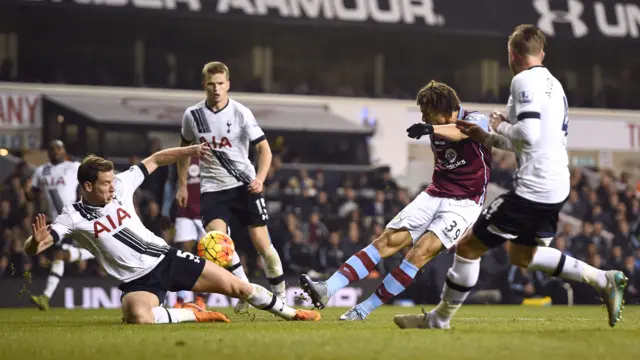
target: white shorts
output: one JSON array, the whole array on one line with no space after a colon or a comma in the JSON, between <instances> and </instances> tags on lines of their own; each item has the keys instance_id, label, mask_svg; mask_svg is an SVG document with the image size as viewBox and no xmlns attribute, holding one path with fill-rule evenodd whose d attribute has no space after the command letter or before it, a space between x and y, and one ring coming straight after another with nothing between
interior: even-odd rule
<instances>
[{"instance_id":1,"label":"white shorts","mask_svg":"<svg viewBox=\"0 0 640 360\"><path fill-rule=\"evenodd\" d=\"M468 199L459 200L446 198L434 197L424 192L422 192L394 218L387 224L386 228L397 229L405 229L409 231L414 243L425 233L429 231L433 232L440 240L447 249L455 245L467 229L473 224L480 214L483 207L472 200Z\"/></svg>"},{"instance_id":2,"label":"white shorts","mask_svg":"<svg viewBox=\"0 0 640 360\"><path fill-rule=\"evenodd\" d=\"M206 234L202 221L200 219L176 218L175 226L176 232L174 242L198 241L200 239Z\"/></svg>"}]
</instances>

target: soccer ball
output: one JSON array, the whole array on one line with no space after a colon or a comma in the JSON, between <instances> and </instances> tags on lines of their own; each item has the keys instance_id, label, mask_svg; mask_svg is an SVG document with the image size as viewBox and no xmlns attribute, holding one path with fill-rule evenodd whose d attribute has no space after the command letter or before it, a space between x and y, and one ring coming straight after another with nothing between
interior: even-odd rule
<instances>
[{"instance_id":1,"label":"soccer ball","mask_svg":"<svg viewBox=\"0 0 640 360\"><path fill-rule=\"evenodd\" d=\"M210 231L205 236L200 239L197 245L197 252L198 256L203 257L208 260L213 262L222 267L226 267L230 265L235 251L235 246L233 240L225 233L218 231Z\"/></svg>"}]
</instances>

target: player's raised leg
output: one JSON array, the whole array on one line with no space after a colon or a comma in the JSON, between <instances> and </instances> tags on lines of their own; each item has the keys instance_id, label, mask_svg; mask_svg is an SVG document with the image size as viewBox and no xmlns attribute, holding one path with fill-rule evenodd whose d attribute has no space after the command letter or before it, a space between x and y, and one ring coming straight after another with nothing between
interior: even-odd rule
<instances>
[{"instance_id":1,"label":"player's raised leg","mask_svg":"<svg viewBox=\"0 0 640 360\"><path fill-rule=\"evenodd\" d=\"M607 271L595 268L584 262L564 254L557 249L548 247L523 245L512 243L509 249L509 255L511 263L533 271L538 270L552 276L583 283L589 284L602 294L602 298L607 308L609 325L613 328L620 319L623 306L623 296L628 280L622 272L613 270ZM547 239L550 244L551 238Z\"/></svg>"},{"instance_id":2,"label":"player's raised leg","mask_svg":"<svg viewBox=\"0 0 640 360\"><path fill-rule=\"evenodd\" d=\"M382 234L369 245L349 258L327 281L317 282L312 281L308 275L303 274L300 279L303 290L308 294L316 307L323 308L327 305L328 300L341 289L353 282L364 279L382 259L390 256L404 248L410 246L424 234L431 222L442 200L423 192L400 212L395 218L391 220Z\"/></svg>"}]
</instances>

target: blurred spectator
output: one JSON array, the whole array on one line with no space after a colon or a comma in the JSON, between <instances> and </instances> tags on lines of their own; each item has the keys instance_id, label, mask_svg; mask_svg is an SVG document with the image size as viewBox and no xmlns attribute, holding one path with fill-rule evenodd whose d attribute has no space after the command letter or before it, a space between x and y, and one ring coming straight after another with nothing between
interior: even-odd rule
<instances>
[{"instance_id":1,"label":"blurred spectator","mask_svg":"<svg viewBox=\"0 0 640 360\"><path fill-rule=\"evenodd\" d=\"M579 219L584 219L589 211L589 207L580 197L577 189L572 189L569 196L568 200L563 207L562 211L567 213Z\"/></svg>"},{"instance_id":2,"label":"blurred spectator","mask_svg":"<svg viewBox=\"0 0 640 360\"><path fill-rule=\"evenodd\" d=\"M630 234L629 224L625 220L619 222L618 232L616 231L614 239L613 244L623 249L625 253L631 252L632 250L640 248L640 243L635 235Z\"/></svg>"},{"instance_id":3,"label":"blurred spectator","mask_svg":"<svg viewBox=\"0 0 640 360\"><path fill-rule=\"evenodd\" d=\"M338 270L339 267L347 260L349 256L344 248L344 243L341 238L341 235L339 231L334 231L329 235L328 244L319 248L319 270L326 274L330 274Z\"/></svg>"},{"instance_id":4,"label":"blurred spectator","mask_svg":"<svg viewBox=\"0 0 640 360\"><path fill-rule=\"evenodd\" d=\"M554 238L553 242L553 246L567 256L572 256L573 258L573 255L571 251L567 249L566 239L564 235L559 235Z\"/></svg>"},{"instance_id":5,"label":"blurred spectator","mask_svg":"<svg viewBox=\"0 0 640 360\"><path fill-rule=\"evenodd\" d=\"M344 189L345 198L341 205L339 206L338 211L338 217L345 218L352 212L356 210L359 206L356 201L356 197L355 192L352 187L348 187Z\"/></svg>"},{"instance_id":6,"label":"blurred spectator","mask_svg":"<svg viewBox=\"0 0 640 360\"><path fill-rule=\"evenodd\" d=\"M385 211L386 207L385 202L385 192L382 190L377 190L375 193L375 198L373 202L368 204L367 205L364 211L364 216L380 217L384 217L387 211Z\"/></svg>"},{"instance_id":7,"label":"blurred spectator","mask_svg":"<svg viewBox=\"0 0 640 360\"><path fill-rule=\"evenodd\" d=\"M395 191L398 187L396 182L395 181L392 177L390 170L387 168L382 171L382 175L381 179L377 185L376 187L377 189L386 190L391 190Z\"/></svg>"},{"instance_id":8,"label":"blurred spectator","mask_svg":"<svg viewBox=\"0 0 640 360\"><path fill-rule=\"evenodd\" d=\"M612 247L611 255L608 261L608 265L609 269L618 270L622 270L624 267L624 255L622 250L622 246L616 245Z\"/></svg>"},{"instance_id":9,"label":"blurred spectator","mask_svg":"<svg viewBox=\"0 0 640 360\"><path fill-rule=\"evenodd\" d=\"M625 275L628 279L628 286L626 290L625 301L629 304L638 304L640 301L640 276L638 276L638 270L635 264L636 259L632 256L626 256L624 262L624 266L623 271Z\"/></svg>"},{"instance_id":10,"label":"blurred spectator","mask_svg":"<svg viewBox=\"0 0 640 360\"><path fill-rule=\"evenodd\" d=\"M292 233L291 240L286 242L283 247L283 265L287 273L297 275L308 272L314 268L316 253L313 247L305 241L302 231L296 230Z\"/></svg>"},{"instance_id":11,"label":"blurred spectator","mask_svg":"<svg viewBox=\"0 0 640 360\"><path fill-rule=\"evenodd\" d=\"M587 249L588 244L592 243L591 238L593 234L593 223L586 221L582 225L582 231L577 235L571 239L570 249L573 254L580 259L586 259Z\"/></svg>"},{"instance_id":12,"label":"blurred spectator","mask_svg":"<svg viewBox=\"0 0 640 360\"><path fill-rule=\"evenodd\" d=\"M316 205L314 209L314 212L318 213L322 219L327 219L333 216L334 209L333 208L329 201L328 194L323 191L318 194L316 201Z\"/></svg>"},{"instance_id":13,"label":"blurred spectator","mask_svg":"<svg viewBox=\"0 0 640 360\"><path fill-rule=\"evenodd\" d=\"M168 224L161 214L159 204L155 201L150 201L147 206L145 214L143 218L143 222L146 227L156 235L164 239L169 242Z\"/></svg>"},{"instance_id":14,"label":"blurred spectator","mask_svg":"<svg viewBox=\"0 0 640 360\"><path fill-rule=\"evenodd\" d=\"M320 216L317 212L313 212L309 217L309 221L303 225L302 231L305 242L315 248L325 243L329 236L329 232L327 226L320 220Z\"/></svg>"},{"instance_id":15,"label":"blurred spectator","mask_svg":"<svg viewBox=\"0 0 640 360\"><path fill-rule=\"evenodd\" d=\"M536 296L536 289L533 276L525 269L514 265L512 265L509 270L508 277L508 281L511 292L511 304L521 304L524 299L532 298Z\"/></svg>"}]
</instances>

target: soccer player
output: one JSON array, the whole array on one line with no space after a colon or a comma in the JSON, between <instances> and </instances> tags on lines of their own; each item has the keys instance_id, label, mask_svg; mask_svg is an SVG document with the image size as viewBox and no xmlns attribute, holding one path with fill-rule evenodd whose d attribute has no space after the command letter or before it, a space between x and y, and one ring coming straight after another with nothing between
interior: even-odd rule
<instances>
[{"instance_id":1,"label":"soccer player","mask_svg":"<svg viewBox=\"0 0 640 360\"><path fill-rule=\"evenodd\" d=\"M195 243L204 236L205 232L200 215L200 177L199 158L191 157L187 172L187 187L188 197L186 206L177 206L175 226L175 235L174 242L179 245L184 252L195 253ZM206 308L204 298L201 294L197 294L195 302L200 308ZM177 298L176 307L181 307L184 302L184 292L179 292Z\"/></svg>"},{"instance_id":2,"label":"soccer player","mask_svg":"<svg viewBox=\"0 0 640 360\"><path fill-rule=\"evenodd\" d=\"M263 131L259 126L252 112L246 107L228 96L230 84L228 66L219 62L210 62L205 65L202 72L203 83L206 99L186 109L183 117L180 146L186 146L193 143L209 143L212 149L212 156L201 159L201 216L207 232L217 230L225 233L233 215L243 226L247 226L251 240L263 261L265 272L273 292L281 299L285 299L285 287L282 264L278 253L271 243L267 226L268 214L265 201L261 194L272 158L271 149ZM179 205L185 206L189 195L186 186L187 163L186 159L178 163L179 186L176 196ZM247 277L242 268L239 256L235 253L228 270L241 279L246 281ZM254 146L258 154L258 173L249 159L249 146ZM249 310L245 301L239 301L233 309L238 313Z\"/></svg>"},{"instance_id":3,"label":"soccer player","mask_svg":"<svg viewBox=\"0 0 640 360\"><path fill-rule=\"evenodd\" d=\"M67 205L49 228L45 225L45 216L39 215L33 226L33 235L25 242L25 253L34 255L41 252L67 236L71 236L84 248L90 250L107 273L121 282L123 320L129 323L161 323L229 321L223 313L205 311L191 303L179 309L161 307L167 291L191 290L195 292L218 293L242 299L259 309L265 310L287 320L320 320L319 313L305 310L296 310L286 306L282 300L261 286L242 281L214 263L189 253L168 246L164 240L154 234L143 225L134 208L133 194L147 176L161 166L175 163L178 159L204 155L210 151L207 144L168 149L155 153L127 171L114 175L113 163L97 156L87 156L78 168L77 177L82 189L82 200L72 205Z\"/></svg>"},{"instance_id":4,"label":"soccer player","mask_svg":"<svg viewBox=\"0 0 640 360\"><path fill-rule=\"evenodd\" d=\"M570 192L570 176L568 166L567 142L568 126L568 103L561 84L543 65L545 37L541 31L532 25L519 25L508 39L509 64L514 75L511 85L511 93L507 106L507 118L495 112L490 115L491 126L497 133L490 133L474 124L458 120L457 126L470 137L487 145L503 148L512 148L518 159L518 168L514 176L514 190L498 197L485 209L457 246L454 262L449 271L439 304L431 311L423 315L398 315L393 319L400 328L449 328L451 318L465 300L478 279L481 256L489 249L509 241L509 257L512 264L534 271L539 270L551 275L592 285L601 293L607 307L610 326L615 326L620 316L623 295L627 280L621 271L602 271L548 246L556 233L559 213Z\"/></svg>"},{"instance_id":5,"label":"soccer player","mask_svg":"<svg viewBox=\"0 0 640 360\"><path fill-rule=\"evenodd\" d=\"M436 160L432 183L396 216L387 225L380 237L350 258L326 282L313 282L305 273L301 277L301 285L317 307L323 308L335 293L352 282L364 279L382 258L386 258L407 247L411 247L402 264L385 277L382 283L370 297L341 316L339 320L363 320L375 309L388 302L411 284L419 269L442 250L451 248L481 212L487 184L490 177L491 149L469 138L457 129L455 123L457 119L463 119L488 130L488 120L483 114L464 110L455 91L445 84L432 81L417 93L417 104L421 110L423 123L417 123L407 129L408 136L417 139L424 135L429 135Z\"/></svg>"},{"instance_id":6,"label":"soccer player","mask_svg":"<svg viewBox=\"0 0 640 360\"><path fill-rule=\"evenodd\" d=\"M76 175L80 163L67 161L67 154L63 142L59 140L55 140L50 143L48 151L49 162L37 168L33 174L31 193L43 193L47 199L48 209L48 215L51 220L55 219L62 211L63 207L76 201L79 187ZM50 271L43 294L30 296L30 300L42 310L49 310L49 300L53 295L64 273L64 262L72 263L78 261L93 259L93 255L85 249L74 247L71 238L65 238L55 247Z\"/></svg>"}]
</instances>

